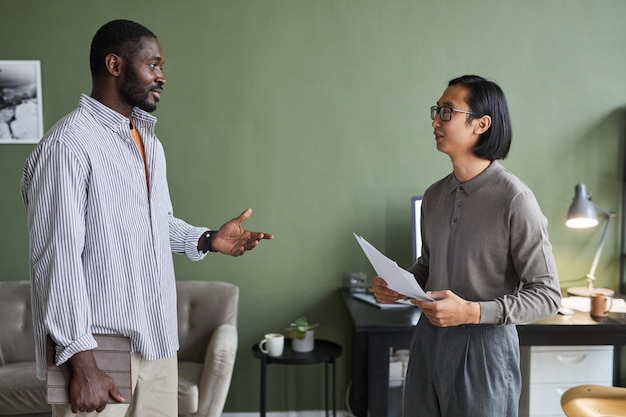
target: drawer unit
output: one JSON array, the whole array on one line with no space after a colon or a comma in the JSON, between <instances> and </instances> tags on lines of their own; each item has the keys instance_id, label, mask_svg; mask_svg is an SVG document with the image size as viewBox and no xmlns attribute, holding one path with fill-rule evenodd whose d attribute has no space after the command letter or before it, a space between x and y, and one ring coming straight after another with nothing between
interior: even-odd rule
<instances>
[{"instance_id":1,"label":"drawer unit","mask_svg":"<svg viewBox=\"0 0 626 417\"><path fill-rule=\"evenodd\" d=\"M526 371L524 384L527 384L527 408L520 404L520 410L527 409L529 417L565 416L560 405L560 398L567 389L581 384L612 385L613 373L613 346L538 346L540 347L530 347L528 356L522 355L529 363L521 368Z\"/></svg>"}]
</instances>

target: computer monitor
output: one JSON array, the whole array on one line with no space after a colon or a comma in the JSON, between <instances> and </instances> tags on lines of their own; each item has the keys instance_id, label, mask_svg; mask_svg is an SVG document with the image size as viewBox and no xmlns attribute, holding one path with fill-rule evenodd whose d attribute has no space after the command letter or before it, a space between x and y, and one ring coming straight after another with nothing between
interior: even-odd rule
<instances>
[{"instance_id":1,"label":"computer monitor","mask_svg":"<svg viewBox=\"0 0 626 417\"><path fill-rule=\"evenodd\" d=\"M421 225L420 220L421 212L422 196L414 196L411 198L412 214L412 246L413 263L415 263L421 254L422 243L421 234Z\"/></svg>"}]
</instances>

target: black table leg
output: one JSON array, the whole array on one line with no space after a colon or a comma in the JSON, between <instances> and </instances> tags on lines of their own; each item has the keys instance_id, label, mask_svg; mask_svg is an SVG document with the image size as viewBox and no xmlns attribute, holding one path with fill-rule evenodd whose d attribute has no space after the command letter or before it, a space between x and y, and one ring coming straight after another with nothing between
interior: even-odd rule
<instances>
[{"instance_id":1,"label":"black table leg","mask_svg":"<svg viewBox=\"0 0 626 417\"><path fill-rule=\"evenodd\" d=\"M368 361L369 375L369 390L368 394L369 410L370 417L386 417L388 410L389 359L390 345L390 337L388 333L381 332L381 333L372 334L369 339L369 357Z\"/></svg>"},{"instance_id":2,"label":"black table leg","mask_svg":"<svg viewBox=\"0 0 626 417\"><path fill-rule=\"evenodd\" d=\"M336 417L336 374L335 359L333 358L331 362L332 370L332 381L333 411L333 417Z\"/></svg>"},{"instance_id":3,"label":"black table leg","mask_svg":"<svg viewBox=\"0 0 626 417\"><path fill-rule=\"evenodd\" d=\"M352 382L349 399L353 414L359 417L366 417L368 409L368 383L369 379L368 370L368 335L364 332L354 332L353 354L352 361Z\"/></svg>"},{"instance_id":4,"label":"black table leg","mask_svg":"<svg viewBox=\"0 0 626 417\"><path fill-rule=\"evenodd\" d=\"M267 362L265 358L261 358L261 377L260 408L260 417L266 417L266 382Z\"/></svg>"},{"instance_id":5,"label":"black table leg","mask_svg":"<svg viewBox=\"0 0 626 417\"><path fill-rule=\"evenodd\" d=\"M332 396L332 412L333 417L336 417L336 376L335 361L333 357L327 362L325 364L325 404L326 416L329 417L330 415L329 402L329 397ZM329 377L329 365L331 368L331 374Z\"/></svg>"},{"instance_id":6,"label":"black table leg","mask_svg":"<svg viewBox=\"0 0 626 417\"><path fill-rule=\"evenodd\" d=\"M329 371L328 373L329 362L325 362L325 413L326 417L330 417L329 402Z\"/></svg>"}]
</instances>

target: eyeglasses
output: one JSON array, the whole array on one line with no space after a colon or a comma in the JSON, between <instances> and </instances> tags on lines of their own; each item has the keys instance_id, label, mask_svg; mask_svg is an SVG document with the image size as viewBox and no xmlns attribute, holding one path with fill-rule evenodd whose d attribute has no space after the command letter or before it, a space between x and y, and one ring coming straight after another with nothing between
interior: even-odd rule
<instances>
[{"instance_id":1,"label":"eyeglasses","mask_svg":"<svg viewBox=\"0 0 626 417\"><path fill-rule=\"evenodd\" d=\"M437 113L442 121L451 121L452 113L456 112L468 114L475 115L476 113L469 111L458 109L453 108L446 106L431 106L431 120L435 120Z\"/></svg>"}]
</instances>

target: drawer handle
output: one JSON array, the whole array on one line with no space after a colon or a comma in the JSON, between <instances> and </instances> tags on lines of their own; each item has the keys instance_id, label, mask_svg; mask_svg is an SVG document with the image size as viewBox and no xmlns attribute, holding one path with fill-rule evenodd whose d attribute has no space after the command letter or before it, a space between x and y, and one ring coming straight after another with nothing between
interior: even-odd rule
<instances>
[{"instance_id":1,"label":"drawer handle","mask_svg":"<svg viewBox=\"0 0 626 417\"><path fill-rule=\"evenodd\" d=\"M585 360L587 356L586 354L581 354L583 355L557 355L557 359L562 363L576 364L580 363Z\"/></svg>"}]
</instances>

